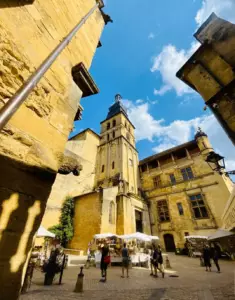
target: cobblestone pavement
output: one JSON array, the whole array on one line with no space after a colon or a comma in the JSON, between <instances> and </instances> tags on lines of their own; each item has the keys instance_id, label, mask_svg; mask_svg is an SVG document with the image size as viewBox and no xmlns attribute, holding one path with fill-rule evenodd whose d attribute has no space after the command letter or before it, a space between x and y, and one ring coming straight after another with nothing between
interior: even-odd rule
<instances>
[{"instance_id":1,"label":"cobblestone pavement","mask_svg":"<svg viewBox=\"0 0 235 300\"><path fill-rule=\"evenodd\" d=\"M205 272L204 268L200 267L199 259L171 255L169 256L172 268L171 270L166 270L166 274L165 278L152 278L149 274L149 270L137 268L130 269L130 278L120 278L120 268L114 267L108 269L108 279L106 283L99 282L100 277L100 273L98 269L92 268L84 271L85 275L84 280L84 294L77 294L73 293L76 281L78 271L77 267L67 269L64 273L63 284L59 286L56 283L52 286L43 286L43 274L36 270L30 290L27 294L21 296L19 300L62 300L85 299L108 300L112 299L129 300L153 300L157 299L162 300L226 300L235 300L235 262L225 261L220 261L222 273L219 274L215 272L215 265L212 272ZM180 277L169 277L172 275L177 275Z\"/></svg>"}]
</instances>

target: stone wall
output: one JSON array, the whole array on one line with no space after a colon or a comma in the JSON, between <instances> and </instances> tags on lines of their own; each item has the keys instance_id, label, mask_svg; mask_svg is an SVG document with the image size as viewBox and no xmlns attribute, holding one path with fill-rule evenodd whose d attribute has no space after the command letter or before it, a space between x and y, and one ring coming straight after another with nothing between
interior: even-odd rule
<instances>
[{"instance_id":1,"label":"stone wall","mask_svg":"<svg viewBox=\"0 0 235 300\"><path fill-rule=\"evenodd\" d=\"M222 214L231 191L232 185L231 180L224 176L212 171L199 151L192 153L188 152L189 156L184 158L171 160L164 165L160 162L161 168L154 168L141 173L142 183L142 188L145 192L150 204L151 219L153 235L158 235L163 248L165 248L164 239L164 234L173 234L176 247L183 248L185 241L184 237L186 233L193 235L208 235L215 231L222 226ZM201 194L209 217L201 218L195 218L189 196ZM171 220L163 222L159 221L158 201L166 200ZM184 181L180 170L189 166L192 170L194 178L191 180ZM162 187L154 187L154 177L161 175ZM170 179L170 174L174 174L176 179L176 184L171 184ZM177 203L181 203L183 208L183 215L179 214Z\"/></svg>"},{"instance_id":2,"label":"stone wall","mask_svg":"<svg viewBox=\"0 0 235 300\"><path fill-rule=\"evenodd\" d=\"M82 166L82 169L78 177L73 175L74 174L62 175L58 174L52 188L47 204L47 208L42 221L42 225L46 228L48 228L59 223L59 218L61 214L61 209L64 202L67 196L76 197L80 195L85 194L92 191L94 187L97 148L101 139L94 133L90 130L86 130L73 138L66 143L66 148L74 153L79 157L79 161Z\"/></svg>"},{"instance_id":3,"label":"stone wall","mask_svg":"<svg viewBox=\"0 0 235 300\"><path fill-rule=\"evenodd\" d=\"M88 247L88 243L92 240L94 235L100 233L101 227L102 198L102 191L100 192L94 192L79 196L75 200L75 205L74 228L74 236L68 248L80 250L87 251Z\"/></svg>"},{"instance_id":4,"label":"stone wall","mask_svg":"<svg viewBox=\"0 0 235 300\"><path fill-rule=\"evenodd\" d=\"M48 197L58 169L61 163L65 145L69 135L82 93L73 81L71 74L71 68L82 61L87 68L89 68L99 40L104 24L100 11L98 9L86 23L65 50L58 58L32 93L0 134L0 163L1 169L0 202L0 287L1 299L17 299L22 282L25 266L35 233L39 226L43 215ZM29 76L42 62L62 39L95 4L95 0L62 0L54 1L35 0L33 4L21 6L18 1L1 1L0 6L0 108L11 97Z\"/></svg>"}]
</instances>

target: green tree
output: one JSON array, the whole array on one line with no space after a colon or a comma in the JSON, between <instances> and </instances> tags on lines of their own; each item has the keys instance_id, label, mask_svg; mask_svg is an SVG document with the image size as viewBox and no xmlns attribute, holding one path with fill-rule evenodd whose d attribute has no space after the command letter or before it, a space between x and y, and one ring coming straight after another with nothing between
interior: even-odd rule
<instances>
[{"instance_id":1,"label":"green tree","mask_svg":"<svg viewBox=\"0 0 235 300\"><path fill-rule=\"evenodd\" d=\"M55 234L57 239L60 240L62 247L66 247L69 241L73 238L74 232L73 224L74 210L74 198L70 197L67 197L62 207L61 212L60 221L58 225L52 226L49 230Z\"/></svg>"}]
</instances>

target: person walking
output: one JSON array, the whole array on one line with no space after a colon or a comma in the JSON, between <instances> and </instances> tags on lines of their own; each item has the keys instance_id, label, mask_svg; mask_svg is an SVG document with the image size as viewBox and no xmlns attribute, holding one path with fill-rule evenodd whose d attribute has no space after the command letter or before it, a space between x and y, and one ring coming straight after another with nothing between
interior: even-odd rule
<instances>
[{"instance_id":1,"label":"person walking","mask_svg":"<svg viewBox=\"0 0 235 300\"><path fill-rule=\"evenodd\" d=\"M211 256L210 249L208 245L205 245L203 250L203 254L204 264L206 268L206 271L208 271L208 267L210 272L211 272L211 261L210 263Z\"/></svg>"},{"instance_id":2,"label":"person walking","mask_svg":"<svg viewBox=\"0 0 235 300\"><path fill-rule=\"evenodd\" d=\"M129 278L129 261L130 263L129 251L126 245L126 243L124 243L122 251L122 276L120 277L124 278L125 277L124 274L125 268L126 270L127 278Z\"/></svg>"},{"instance_id":3,"label":"person walking","mask_svg":"<svg viewBox=\"0 0 235 300\"><path fill-rule=\"evenodd\" d=\"M150 276L153 276L154 275L154 271L153 256L154 250L154 246L153 244L151 248L150 259L150 265L151 271Z\"/></svg>"},{"instance_id":4,"label":"person walking","mask_svg":"<svg viewBox=\"0 0 235 300\"><path fill-rule=\"evenodd\" d=\"M162 277L163 279L165 275L164 271L164 267L163 260L162 251L160 245L158 245L158 263L159 269L158 267L159 271L162 273Z\"/></svg>"},{"instance_id":5,"label":"person walking","mask_svg":"<svg viewBox=\"0 0 235 300\"><path fill-rule=\"evenodd\" d=\"M220 254L220 249L217 248L220 248L216 245L215 247L214 244L212 244L211 249L211 256L215 264L217 269L217 273L220 273L220 267L218 262Z\"/></svg>"},{"instance_id":6,"label":"person walking","mask_svg":"<svg viewBox=\"0 0 235 300\"><path fill-rule=\"evenodd\" d=\"M101 273L102 279L99 281L106 282L107 278L107 269L110 262L110 259L109 248L106 241L105 241L104 245L101 246L101 255L102 253L101 260L101 265L100 263Z\"/></svg>"},{"instance_id":7,"label":"person walking","mask_svg":"<svg viewBox=\"0 0 235 300\"><path fill-rule=\"evenodd\" d=\"M158 277L157 271L158 267L158 250L154 244L153 257L153 261L154 273L154 277Z\"/></svg>"}]
</instances>

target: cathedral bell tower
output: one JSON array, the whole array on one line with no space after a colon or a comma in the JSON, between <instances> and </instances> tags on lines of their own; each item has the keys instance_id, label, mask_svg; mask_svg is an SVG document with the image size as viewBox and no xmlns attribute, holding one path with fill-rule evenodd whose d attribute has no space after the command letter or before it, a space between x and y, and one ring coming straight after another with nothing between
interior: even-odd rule
<instances>
[{"instance_id":1,"label":"cathedral bell tower","mask_svg":"<svg viewBox=\"0 0 235 300\"><path fill-rule=\"evenodd\" d=\"M109 111L105 120L101 122L101 134L100 132L101 140L98 150L96 172L96 187L101 187L105 188L119 185L119 192L127 193L138 194L138 155L135 144L134 128L135 128L129 119L127 111L122 102L122 98L120 94L115 95L115 102L109 109Z\"/></svg>"}]
</instances>

